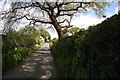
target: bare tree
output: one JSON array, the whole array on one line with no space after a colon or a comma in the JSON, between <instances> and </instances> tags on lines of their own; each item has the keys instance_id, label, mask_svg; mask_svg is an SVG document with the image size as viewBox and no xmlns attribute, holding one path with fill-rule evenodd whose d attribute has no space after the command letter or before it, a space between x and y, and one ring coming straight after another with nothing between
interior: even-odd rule
<instances>
[{"instance_id":1,"label":"bare tree","mask_svg":"<svg viewBox=\"0 0 120 80\"><path fill-rule=\"evenodd\" d=\"M61 37L69 30L67 29L73 26L69 23L71 23L72 17L79 13L83 13L89 11L87 10L91 10L95 11L96 14L101 15L102 15L106 7L106 6L110 5L106 2L99 2L96 0L94 1L96 2L77 2L73 1L69 2L61 1L51 2L47 1L43 2L36 2L38 1L32 2L16 2L12 3L11 9L9 11L2 13L6 16L3 17L7 20L6 22L10 24L15 23L15 22L20 20L24 18L27 18L25 19L30 20L30 24L34 24L35 25L39 23L45 24L49 24L53 26L56 30L58 34L59 39L61 39Z\"/></svg>"}]
</instances>

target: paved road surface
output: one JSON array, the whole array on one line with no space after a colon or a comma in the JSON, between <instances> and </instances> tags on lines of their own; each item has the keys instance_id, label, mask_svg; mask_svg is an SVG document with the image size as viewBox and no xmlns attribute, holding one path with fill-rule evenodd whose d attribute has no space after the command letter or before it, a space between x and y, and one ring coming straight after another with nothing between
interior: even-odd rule
<instances>
[{"instance_id":1,"label":"paved road surface","mask_svg":"<svg viewBox=\"0 0 120 80\"><path fill-rule=\"evenodd\" d=\"M54 64L52 55L51 54L49 50L50 50L49 43L45 43L41 48L33 53L33 55L32 55L27 59L24 61L23 62L23 63L12 70L7 74L4 76L3 75L3 79L6 78L35 78L40 79L38 78L42 79L57 78L57 71Z\"/></svg>"}]
</instances>

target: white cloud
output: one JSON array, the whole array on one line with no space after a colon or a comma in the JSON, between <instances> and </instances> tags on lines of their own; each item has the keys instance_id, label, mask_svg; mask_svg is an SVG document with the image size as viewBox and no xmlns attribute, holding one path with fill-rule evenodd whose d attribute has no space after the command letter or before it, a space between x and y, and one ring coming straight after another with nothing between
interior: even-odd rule
<instances>
[{"instance_id":1,"label":"white cloud","mask_svg":"<svg viewBox=\"0 0 120 80\"><path fill-rule=\"evenodd\" d=\"M107 15L105 16L109 17L113 16L113 13L111 12L105 14ZM115 12L114 14L116 14Z\"/></svg>"},{"instance_id":2,"label":"white cloud","mask_svg":"<svg viewBox=\"0 0 120 80\"><path fill-rule=\"evenodd\" d=\"M74 26L87 29L89 26L98 24L99 23L100 23L106 19L107 18L99 18L89 15L82 15L80 16L74 17L71 23L71 25L75 25ZM52 39L56 37L58 37L56 30L55 32L50 31L50 32Z\"/></svg>"},{"instance_id":3,"label":"white cloud","mask_svg":"<svg viewBox=\"0 0 120 80\"><path fill-rule=\"evenodd\" d=\"M51 39L56 38L58 38L57 32L56 31L52 32L48 30L51 36Z\"/></svg>"},{"instance_id":4,"label":"white cloud","mask_svg":"<svg viewBox=\"0 0 120 80\"><path fill-rule=\"evenodd\" d=\"M104 19L105 21L105 18L97 18L93 16L87 15L83 15L78 17L74 17L74 19L73 19L71 24L77 27L83 28L87 29L89 26L99 24L97 23L101 23Z\"/></svg>"},{"instance_id":5,"label":"white cloud","mask_svg":"<svg viewBox=\"0 0 120 80\"><path fill-rule=\"evenodd\" d=\"M116 6L115 13L118 13L119 9L120 11L120 6L118 6L117 8Z\"/></svg>"},{"instance_id":6,"label":"white cloud","mask_svg":"<svg viewBox=\"0 0 120 80\"><path fill-rule=\"evenodd\" d=\"M1 1L0 2L0 11L7 10L10 8L10 3L6 2L6 4L4 0L3 0Z\"/></svg>"}]
</instances>

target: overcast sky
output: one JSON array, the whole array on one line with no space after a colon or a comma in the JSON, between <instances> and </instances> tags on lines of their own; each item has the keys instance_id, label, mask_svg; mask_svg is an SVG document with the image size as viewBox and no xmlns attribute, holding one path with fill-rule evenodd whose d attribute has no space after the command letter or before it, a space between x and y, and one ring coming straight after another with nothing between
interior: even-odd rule
<instances>
[{"instance_id":1,"label":"overcast sky","mask_svg":"<svg viewBox=\"0 0 120 80\"><path fill-rule=\"evenodd\" d=\"M80 14L80 16L74 17L71 23L73 25L76 27L85 28L86 30L89 26L94 25L95 25L102 22L103 21L107 18L112 16L113 15L118 13L118 2L112 2L114 3L110 2L111 6L108 8L107 6L105 13L105 15L108 17L104 18L99 18L98 15L97 17L93 11L88 12L88 14ZM49 31L51 35L52 39L56 37L57 37L57 33L55 31L51 30L49 30ZM29 22L27 20L23 20L22 24L19 25L19 27L23 27ZM0 4L0 8L3 8L3 5L2 7L3 3L1 0ZM7 5L6 9L9 8L9 5ZM1 24L2 24L1 20L0 23ZM1 26L0 28L1 30Z\"/></svg>"}]
</instances>

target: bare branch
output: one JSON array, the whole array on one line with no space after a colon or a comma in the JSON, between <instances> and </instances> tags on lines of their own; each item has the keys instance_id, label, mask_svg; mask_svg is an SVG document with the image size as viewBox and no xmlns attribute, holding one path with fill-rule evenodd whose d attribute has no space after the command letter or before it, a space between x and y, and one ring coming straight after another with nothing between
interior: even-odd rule
<instances>
[{"instance_id":1,"label":"bare branch","mask_svg":"<svg viewBox=\"0 0 120 80\"><path fill-rule=\"evenodd\" d=\"M73 16L73 14L68 14L70 13L66 14L60 14L58 15L57 13L56 17L62 16L66 16L64 15L69 16Z\"/></svg>"},{"instance_id":2,"label":"bare branch","mask_svg":"<svg viewBox=\"0 0 120 80\"><path fill-rule=\"evenodd\" d=\"M67 9L61 9L60 12L63 11L63 12L74 11L78 11L79 8L84 9L86 11L87 11L86 7L87 7L88 4L92 4L93 2L68 2L68 4L76 3L76 4L80 3L78 4L80 5L75 8ZM83 6L83 4L86 5L86 6ZM60 7L61 7L61 6L60 5Z\"/></svg>"},{"instance_id":3,"label":"bare branch","mask_svg":"<svg viewBox=\"0 0 120 80\"><path fill-rule=\"evenodd\" d=\"M68 19L64 19L63 21L59 22L60 24L65 22L65 21L69 22Z\"/></svg>"},{"instance_id":4,"label":"bare branch","mask_svg":"<svg viewBox=\"0 0 120 80\"><path fill-rule=\"evenodd\" d=\"M31 18L32 19L28 18L26 15L24 16L27 20L31 20L35 22L39 22L47 24L52 24L52 22L48 22L40 20L38 20Z\"/></svg>"},{"instance_id":5,"label":"bare branch","mask_svg":"<svg viewBox=\"0 0 120 80\"><path fill-rule=\"evenodd\" d=\"M49 13L50 15L49 7L46 7L38 2L35 3L38 4L41 9Z\"/></svg>"},{"instance_id":6,"label":"bare branch","mask_svg":"<svg viewBox=\"0 0 120 80\"><path fill-rule=\"evenodd\" d=\"M69 28L74 26L72 25L68 26L61 26L61 28Z\"/></svg>"}]
</instances>

